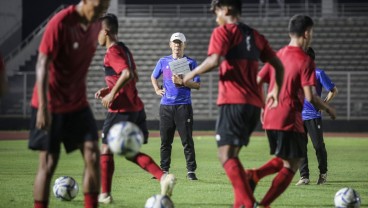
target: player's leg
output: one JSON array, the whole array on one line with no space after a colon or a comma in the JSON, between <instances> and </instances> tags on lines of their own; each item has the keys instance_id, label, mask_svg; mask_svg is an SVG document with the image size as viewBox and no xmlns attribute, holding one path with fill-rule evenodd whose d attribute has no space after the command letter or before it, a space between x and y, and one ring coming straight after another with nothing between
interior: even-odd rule
<instances>
[{"instance_id":1,"label":"player's leg","mask_svg":"<svg viewBox=\"0 0 368 208\"><path fill-rule=\"evenodd\" d=\"M189 105L178 105L176 109L176 112L174 120L178 130L184 150L184 154L186 159L188 173L187 174L187 178L190 180L198 180L196 176L195 171L197 167L195 154L195 150L194 143L192 135L193 127L193 114L192 107L189 103Z\"/></svg>"},{"instance_id":2,"label":"player's leg","mask_svg":"<svg viewBox=\"0 0 368 208\"><path fill-rule=\"evenodd\" d=\"M81 151L84 162L84 166L83 185L85 208L94 208L98 206L98 195L100 191L100 167L99 163L100 153L98 142L98 132L96 122L93 115L91 108L87 107L76 112L66 114L64 118L63 129L63 136L62 136L65 149L67 153L71 152L77 149Z\"/></svg>"},{"instance_id":3,"label":"player's leg","mask_svg":"<svg viewBox=\"0 0 368 208\"><path fill-rule=\"evenodd\" d=\"M83 183L84 196L85 208L94 208L98 207L98 200L97 198L100 191L100 170L99 161L100 153L97 139L96 141L88 141L84 142L82 151L85 164Z\"/></svg>"},{"instance_id":4,"label":"player's leg","mask_svg":"<svg viewBox=\"0 0 368 208\"><path fill-rule=\"evenodd\" d=\"M160 165L162 170L166 172L168 172L170 167L171 161L171 157L172 145L174 137L176 127L174 121L174 106L166 105L160 105L160 131L161 141L160 154L161 160Z\"/></svg>"},{"instance_id":5,"label":"player's leg","mask_svg":"<svg viewBox=\"0 0 368 208\"><path fill-rule=\"evenodd\" d=\"M255 125L252 122L253 114L259 112L259 109L248 105L223 105L219 107L219 116L216 125L216 137L218 149L218 157L232 185L234 194L234 207L239 207L243 206L248 207L253 207L255 200L250 186L249 185L243 166L238 157L239 152L242 146L248 144L250 135ZM240 128L233 128L237 126Z\"/></svg>"},{"instance_id":6,"label":"player's leg","mask_svg":"<svg viewBox=\"0 0 368 208\"><path fill-rule=\"evenodd\" d=\"M34 188L33 192L34 200L34 207L37 208L44 208L48 207L51 180L57 165L59 157L59 154L53 154L49 153L46 151L40 151L39 156L39 164L37 173L34 182Z\"/></svg>"},{"instance_id":7,"label":"player's leg","mask_svg":"<svg viewBox=\"0 0 368 208\"><path fill-rule=\"evenodd\" d=\"M275 177L272 182L271 186L268 191L264 197L261 201L260 204L266 207L268 206L278 197L284 192L291 182L295 174L298 169L303 158L306 154L305 149L305 142L304 133L293 132L283 131L271 131L267 130L267 135L270 143L270 147L274 147L274 149L271 148L271 153L275 154L276 157L283 158L284 166Z\"/></svg>"},{"instance_id":8,"label":"player's leg","mask_svg":"<svg viewBox=\"0 0 368 208\"><path fill-rule=\"evenodd\" d=\"M323 134L322 121L319 117L319 119L316 119L310 120L310 123L308 123L309 134L310 134L314 149L315 149L316 154L318 163L318 167L320 172L319 178L317 182L317 184L322 184L326 182L327 176L327 153L324 141Z\"/></svg>"},{"instance_id":9,"label":"player's leg","mask_svg":"<svg viewBox=\"0 0 368 208\"><path fill-rule=\"evenodd\" d=\"M36 128L37 109L33 108L31 110L31 117L30 136L28 145L30 149L40 151L39 156L39 163L37 172L35 177L33 194L34 198L34 208L44 208L48 207L50 188L51 180L57 165L59 159L60 147L60 143L59 136L61 135L59 130L61 121L60 116L52 114L52 122L49 131L47 131Z\"/></svg>"},{"instance_id":10,"label":"player's leg","mask_svg":"<svg viewBox=\"0 0 368 208\"><path fill-rule=\"evenodd\" d=\"M310 136L312 136L310 131L310 122L313 120L306 120L304 121L305 137L305 146L306 156L302 161L299 170L301 179L296 183L297 186L302 185L307 185L310 183L309 176L310 176L309 171L308 158L307 154L308 138L308 132Z\"/></svg>"}]
</instances>

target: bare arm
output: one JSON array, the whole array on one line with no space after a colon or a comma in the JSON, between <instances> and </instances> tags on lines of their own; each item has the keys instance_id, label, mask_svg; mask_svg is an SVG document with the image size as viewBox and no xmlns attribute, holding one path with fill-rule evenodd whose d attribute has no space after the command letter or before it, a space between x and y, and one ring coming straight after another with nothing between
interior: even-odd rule
<instances>
[{"instance_id":1,"label":"bare arm","mask_svg":"<svg viewBox=\"0 0 368 208\"><path fill-rule=\"evenodd\" d=\"M266 100L266 104L267 104L269 108L273 108L277 107L279 98L279 93L282 86L284 73L284 68L282 63L279 58L276 56L269 60L269 64L272 65L275 71L275 84L273 87L272 91L267 94ZM259 85L262 81L260 77L258 75L257 77L257 82Z\"/></svg>"},{"instance_id":2,"label":"bare arm","mask_svg":"<svg viewBox=\"0 0 368 208\"><path fill-rule=\"evenodd\" d=\"M102 100L102 105L106 108L108 108L111 104L114 99L115 95L119 92L121 88L127 84L131 79L134 79L134 74L131 69L124 69L126 70L122 70L122 72L119 78L114 86L111 90Z\"/></svg>"},{"instance_id":3,"label":"bare arm","mask_svg":"<svg viewBox=\"0 0 368 208\"><path fill-rule=\"evenodd\" d=\"M39 103L37 114L36 127L40 129L46 129L50 126L51 122L50 111L49 113L48 106L47 96L48 88L48 72L49 66L51 62L51 58L46 55L42 53L39 53L37 62L36 67L36 84L38 92L38 105Z\"/></svg>"},{"instance_id":4,"label":"bare arm","mask_svg":"<svg viewBox=\"0 0 368 208\"><path fill-rule=\"evenodd\" d=\"M183 80L184 81L184 85L187 85L188 82L192 81L195 76L198 75L208 72L215 68L219 66L221 56L218 54L212 54L212 55L207 57L202 63L193 70L190 73L186 74Z\"/></svg>"},{"instance_id":5,"label":"bare arm","mask_svg":"<svg viewBox=\"0 0 368 208\"><path fill-rule=\"evenodd\" d=\"M163 96L165 92L165 90L160 88L158 82L158 81L152 74L151 76L151 82L154 88L156 94L160 96Z\"/></svg>"},{"instance_id":6,"label":"bare arm","mask_svg":"<svg viewBox=\"0 0 368 208\"><path fill-rule=\"evenodd\" d=\"M329 91L325 99L324 100L325 103L328 103L337 95L338 91L337 87L336 86L330 91Z\"/></svg>"},{"instance_id":7,"label":"bare arm","mask_svg":"<svg viewBox=\"0 0 368 208\"><path fill-rule=\"evenodd\" d=\"M328 104L324 103L319 97L313 94L312 89L313 86L304 86L303 88L306 100L312 104L316 107L321 110L323 110L330 115L331 119L335 120L336 118L336 114L335 110L331 108Z\"/></svg>"},{"instance_id":8,"label":"bare arm","mask_svg":"<svg viewBox=\"0 0 368 208\"><path fill-rule=\"evenodd\" d=\"M197 89L197 91L200 87L200 83L199 82L189 81L186 83L184 83L183 78L179 75L173 74L172 79L173 83L179 86L185 86L192 89Z\"/></svg>"}]
</instances>

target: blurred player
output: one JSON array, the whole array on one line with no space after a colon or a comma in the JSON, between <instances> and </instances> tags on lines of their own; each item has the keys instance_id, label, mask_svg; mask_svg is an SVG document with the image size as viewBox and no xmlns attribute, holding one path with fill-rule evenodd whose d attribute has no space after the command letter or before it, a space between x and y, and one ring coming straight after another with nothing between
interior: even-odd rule
<instances>
[{"instance_id":1,"label":"blurred player","mask_svg":"<svg viewBox=\"0 0 368 208\"><path fill-rule=\"evenodd\" d=\"M129 121L137 124L144 134L144 143L147 143L148 135L148 130L146 124L146 116L143 103L138 96L138 92L136 88L137 76L135 63L131 53L124 43L118 41L118 18L113 14L106 14L102 19L102 28L99 34L98 41L101 46L105 46L107 50L104 58L105 78L108 87L98 90L95 94L95 99L101 99L102 105L109 110L103 126L102 148L100 160L102 191L98 199L100 203L108 204L112 202L111 189L114 170L114 160L112 152L109 149L107 143L107 137L109 129L115 124L122 121ZM171 174L164 174L163 172L149 155L139 153L132 158L126 158L135 163L161 181L162 194L166 194L171 195L172 190L175 183L175 177Z\"/></svg>"},{"instance_id":2,"label":"blurred player","mask_svg":"<svg viewBox=\"0 0 368 208\"><path fill-rule=\"evenodd\" d=\"M305 99L302 114L302 116L306 133L309 133L316 153L318 163L318 167L320 172L317 184L322 184L326 182L327 178L327 153L324 141L323 134L321 114L321 111L309 102ZM335 85L326 74L322 69L316 68L316 92L319 97L321 97L322 87L326 89L329 92L324 100L325 103L329 103L338 93L337 87ZM296 185L305 185L310 183L309 177L308 157L306 156L301 165L299 169L301 178ZM315 58L315 52L310 46L307 50L308 55L314 60ZM308 137L306 137L307 141L308 143Z\"/></svg>"},{"instance_id":3,"label":"blurred player","mask_svg":"<svg viewBox=\"0 0 368 208\"><path fill-rule=\"evenodd\" d=\"M188 82L185 86L181 76L172 72L169 63L184 57L187 58L190 70L193 70L197 65L196 61L183 54L186 46L186 39L183 33L175 33L171 36L169 45L172 50L172 55L163 57L158 61L154 70L151 76L151 81L157 95L162 97L159 111L160 117L160 124L161 146L160 150L161 154L161 169L166 172L169 171L171 160L171 153L172 145L176 128L177 128L181 139L187 164L187 178L190 180L197 180L195 172L197 166L195 156L194 142L192 137L193 125L193 112L191 102L191 89L200 89L200 79L197 75L192 82ZM163 89L160 88L158 82L158 78L162 75L163 77Z\"/></svg>"},{"instance_id":4,"label":"blurred player","mask_svg":"<svg viewBox=\"0 0 368 208\"><path fill-rule=\"evenodd\" d=\"M83 179L84 207L89 208L98 206L97 199L100 188L99 154L97 126L86 97L86 75L96 49L97 38L101 27L100 23L96 21L107 9L109 5L109 0L82 0L79 4L70 6L57 13L48 23L39 47L39 53L36 68L36 80L31 103L32 109L29 148L33 150L39 150L39 165L34 184L34 208L41 208L48 207L51 180L59 159L61 142L63 143L67 154L79 148L83 156L85 166Z\"/></svg>"},{"instance_id":5,"label":"blurred player","mask_svg":"<svg viewBox=\"0 0 368 208\"><path fill-rule=\"evenodd\" d=\"M315 65L312 59L304 52L311 42L313 33L313 21L310 17L303 15L297 15L292 17L289 23L289 35L291 39L289 45L284 47L277 52L277 55L283 63L285 68L285 73L282 89L277 83L274 78L275 74L271 65L267 64L262 68L258 75L257 80L259 84L265 82L269 83L269 94L273 91L275 87L280 89L279 101L278 106L274 108L270 107L269 103L266 103L263 119L263 127L266 131L270 146L270 153L276 156L269 161L259 169L247 171L247 176L254 191L256 181L267 175L278 172L273 180L270 188L264 197L260 202L258 207L267 207L279 196L286 190L299 166L301 161L306 155L306 143L304 130L301 113L303 106L304 98L319 109L324 110L334 119L336 114L329 106L321 101L318 97L313 95L312 89L316 83L315 78Z\"/></svg>"},{"instance_id":6,"label":"blurred player","mask_svg":"<svg viewBox=\"0 0 368 208\"><path fill-rule=\"evenodd\" d=\"M241 0L212 0L211 10L216 14L216 21L219 26L215 28L211 36L208 52L208 57L194 70L185 76L184 82L191 80L198 74L202 74L211 70L220 65L219 74L219 91L217 103L219 107L219 115L216 126L216 137L218 149L218 157L228 177L232 184L235 198L233 207L238 208L243 206L247 207L253 207L255 200L244 171L243 166L238 157L240 151L242 147L247 145L251 134L258 123L260 114L260 108L263 107L263 99L261 94L261 90L256 81L258 69L258 61L268 62L275 67L277 81L279 87L282 84L283 70L282 64L263 35L241 22L240 23L241 7ZM268 96L267 100L272 100L274 105L277 105L279 88L275 88L273 93Z\"/></svg>"}]
</instances>

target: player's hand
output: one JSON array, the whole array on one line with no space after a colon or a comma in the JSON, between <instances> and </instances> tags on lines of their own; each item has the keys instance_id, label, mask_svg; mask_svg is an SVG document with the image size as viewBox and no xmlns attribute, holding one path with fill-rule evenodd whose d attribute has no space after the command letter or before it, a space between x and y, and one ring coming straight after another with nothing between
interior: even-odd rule
<instances>
[{"instance_id":1,"label":"player's hand","mask_svg":"<svg viewBox=\"0 0 368 208\"><path fill-rule=\"evenodd\" d=\"M95 99L101 99L107 95L110 91L108 87L104 88L102 88L95 93Z\"/></svg>"},{"instance_id":2,"label":"player's hand","mask_svg":"<svg viewBox=\"0 0 368 208\"><path fill-rule=\"evenodd\" d=\"M183 84L185 85L192 80L193 80L193 79L196 75L196 71L194 70L190 72L185 75L183 79Z\"/></svg>"},{"instance_id":3,"label":"player's hand","mask_svg":"<svg viewBox=\"0 0 368 208\"><path fill-rule=\"evenodd\" d=\"M114 95L112 93L108 93L107 95L103 97L101 103L102 101L102 105L106 108L108 108L112 103L114 99Z\"/></svg>"},{"instance_id":4,"label":"player's hand","mask_svg":"<svg viewBox=\"0 0 368 208\"><path fill-rule=\"evenodd\" d=\"M184 84L183 80L183 76L182 74L176 75L178 74L173 74L172 78L172 82L177 86L183 86Z\"/></svg>"},{"instance_id":5,"label":"player's hand","mask_svg":"<svg viewBox=\"0 0 368 208\"><path fill-rule=\"evenodd\" d=\"M266 104L269 109L272 109L277 107L278 105L278 98L279 92L278 87L275 86L272 90L272 91L267 94L266 100Z\"/></svg>"},{"instance_id":6,"label":"player's hand","mask_svg":"<svg viewBox=\"0 0 368 208\"><path fill-rule=\"evenodd\" d=\"M156 94L162 97L165 93L165 89L158 89L154 91L157 93Z\"/></svg>"},{"instance_id":7,"label":"player's hand","mask_svg":"<svg viewBox=\"0 0 368 208\"><path fill-rule=\"evenodd\" d=\"M36 128L40 129L44 129L44 130L48 129L51 124L51 116L49 110L46 108L39 108L37 112L36 123Z\"/></svg>"},{"instance_id":8,"label":"player's hand","mask_svg":"<svg viewBox=\"0 0 368 208\"><path fill-rule=\"evenodd\" d=\"M325 110L326 112L327 113L328 113L331 119L334 120L336 119L336 113L335 109L334 109L330 107Z\"/></svg>"},{"instance_id":9,"label":"player's hand","mask_svg":"<svg viewBox=\"0 0 368 208\"><path fill-rule=\"evenodd\" d=\"M260 114L260 120L261 124L264 124L264 108L262 108Z\"/></svg>"}]
</instances>

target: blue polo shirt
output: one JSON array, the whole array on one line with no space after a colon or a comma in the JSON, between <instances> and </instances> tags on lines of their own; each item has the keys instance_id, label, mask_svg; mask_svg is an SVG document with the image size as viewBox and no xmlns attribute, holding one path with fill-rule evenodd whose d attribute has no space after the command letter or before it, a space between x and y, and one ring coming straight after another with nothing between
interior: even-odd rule
<instances>
[{"instance_id":1,"label":"blue polo shirt","mask_svg":"<svg viewBox=\"0 0 368 208\"><path fill-rule=\"evenodd\" d=\"M170 62L176 60L171 56L166 56L162 58L158 61L154 70L153 71L152 75L156 80L163 74L163 88L165 89L165 93L162 97L161 101L161 105L174 105L187 104L191 104L191 89L187 87L182 86L177 88L172 81L172 72L169 65ZM197 65L196 61L187 56L183 55L188 59L190 70L193 70ZM196 76L193 80L195 82L200 82L200 77Z\"/></svg>"},{"instance_id":2,"label":"blue polo shirt","mask_svg":"<svg viewBox=\"0 0 368 208\"><path fill-rule=\"evenodd\" d=\"M325 73L324 71L318 68L316 70L316 87L315 85L316 91L318 96L321 97L322 89L322 87L329 92L335 87L335 85ZM304 100L304 106L302 112L302 119L305 120L309 120L319 118L321 118L321 112L316 109L311 103L306 100Z\"/></svg>"}]
</instances>

